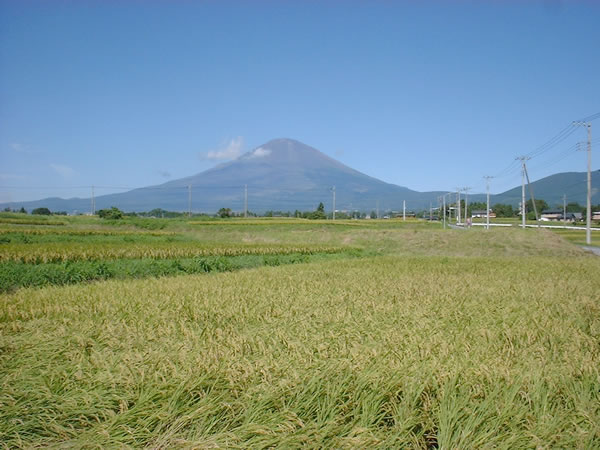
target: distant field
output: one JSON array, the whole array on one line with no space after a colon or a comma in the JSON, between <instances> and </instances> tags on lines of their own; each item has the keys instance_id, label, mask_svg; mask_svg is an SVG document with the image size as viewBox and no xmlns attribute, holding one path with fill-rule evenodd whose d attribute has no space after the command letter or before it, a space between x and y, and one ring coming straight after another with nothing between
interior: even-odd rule
<instances>
[{"instance_id":1,"label":"distant field","mask_svg":"<svg viewBox=\"0 0 600 450\"><path fill-rule=\"evenodd\" d=\"M558 234L562 237L572 243L578 245L588 245L586 242L586 234L585 230L575 230L561 229L551 231ZM600 247L600 231L592 231L592 239L591 246Z\"/></svg>"},{"instance_id":2,"label":"distant field","mask_svg":"<svg viewBox=\"0 0 600 450\"><path fill-rule=\"evenodd\" d=\"M106 223L94 218L68 219L52 233L49 225L0 223L0 281L43 274L55 285L69 273L75 285L20 288L0 295L0 442L6 447L267 448L271 447L382 448L599 448L600 444L600 260L569 242L570 236L542 229L443 230L440 223L395 220L327 222L288 220L194 222L164 219L158 228L139 222ZM116 278L92 283L84 275L100 268ZM40 255L61 252L69 257L53 262L38 261ZM95 258L73 258L86 250ZM133 249L150 252L131 257ZM204 256L202 248L216 253Z\"/></svg>"},{"instance_id":3,"label":"distant field","mask_svg":"<svg viewBox=\"0 0 600 450\"><path fill-rule=\"evenodd\" d=\"M577 223L567 223L567 226L574 226L578 228L577 230L571 229L551 229L551 231L557 233L567 240L577 245L588 245L586 242L585 223L579 222ZM517 218L499 218L491 220L491 223L513 224L513 225L517 226L521 224L520 220ZM591 245L600 247L600 231L596 230L592 230L592 241ZM564 222L541 222L539 223L545 226L554 226L559 227L564 226ZM486 219L474 219L474 223L485 223ZM537 221L527 221L526 225L536 225ZM592 228L600 228L600 224L594 222L592 224Z\"/></svg>"}]
</instances>

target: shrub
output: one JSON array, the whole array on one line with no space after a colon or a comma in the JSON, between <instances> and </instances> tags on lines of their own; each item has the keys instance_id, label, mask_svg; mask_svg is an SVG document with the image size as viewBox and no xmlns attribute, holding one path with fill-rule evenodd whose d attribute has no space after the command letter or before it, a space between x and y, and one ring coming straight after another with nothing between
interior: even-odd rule
<instances>
[{"instance_id":1,"label":"shrub","mask_svg":"<svg viewBox=\"0 0 600 450\"><path fill-rule=\"evenodd\" d=\"M50 215L52 214L50 210L48 208L44 207L39 207L41 208L37 208L33 209L32 214L35 215Z\"/></svg>"},{"instance_id":2,"label":"shrub","mask_svg":"<svg viewBox=\"0 0 600 450\"><path fill-rule=\"evenodd\" d=\"M114 220L123 218L123 212L117 208L116 207L112 207L109 209L102 209L98 211L98 216L101 218L106 219L110 219Z\"/></svg>"}]
</instances>

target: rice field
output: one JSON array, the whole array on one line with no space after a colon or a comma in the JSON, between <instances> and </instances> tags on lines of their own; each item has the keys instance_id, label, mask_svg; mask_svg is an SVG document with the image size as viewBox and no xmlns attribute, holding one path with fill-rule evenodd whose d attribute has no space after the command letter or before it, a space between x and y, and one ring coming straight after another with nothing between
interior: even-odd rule
<instances>
[{"instance_id":1,"label":"rice field","mask_svg":"<svg viewBox=\"0 0 600 450\"><path fill-rule=\"evenodd\" d=\"M361 252L274 266L156 278L111 280L65 286L20 289L0 296L0 441L5 448L38 447L267 448L277 447L342 448L600 448L600 258L587 254L550 230L442 230L438 224L383 221L365 226L296 223L292 221L263 227L240 224L183 225L175 222L172 229L184 236L172 246L201 248L354 249ZM162 248L161 237L148 237L142 248ZM75 236L72 248L85 245L86 236ZM51 242L22 244L46 249ZM92 236L92 249L103 238Z\"/></svg>"},{"instance_id":2,"label":"rice field","mask_svg":"<svg viewBox=\"0 0 600 450\"><path fill-rule=\"evenodd\" d=\"M33 236L68 236L72 237L79 236L173 236L177 233L159 230L154 231L136 230L105 229L99 228L86 228L82 229L70 228L30 227L16 226L4 226L0 225L0 236L22 235ZM31 223L26 224L31 226Z\"/></svg>"},{"instance_id":3,"label":"rice field","mask_svg":"<svg viewBox=\"0 0 600 450\"><path fill-rule=\"evenodd\" d=\"M301 246L280 244L267 246L255 244L224 245L209 245L186 242L184 243L173 242L169 243L137 244L128 245L112 244L96 244L92 246L80 243L49 243L42 245L32 246L28 244L13 244L0 254L0 262L15 261L35 264L68 261L83 261L106 260L128 258L167 259L187 257L256 255L277 254L294 254L334 253L342 250L332 246L319 246L311 245Z\"/></svg>"}]
</instances>

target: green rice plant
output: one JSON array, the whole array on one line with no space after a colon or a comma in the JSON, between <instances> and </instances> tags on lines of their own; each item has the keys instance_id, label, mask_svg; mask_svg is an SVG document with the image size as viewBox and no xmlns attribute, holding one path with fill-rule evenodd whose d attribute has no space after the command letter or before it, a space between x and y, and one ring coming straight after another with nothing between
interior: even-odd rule
<instances>
[{"instance_id":1,"label":"green rice plant","mask_svg":"<svg viewBox=\"0 0 600 450\"><path fill-rule=\"evenodd\" d=\"M0 243L11 243L18 244L20 243L31 244L30 247L37 246L42 247L49 243L56 245L73 244L77 243L89 246L104 245L126 245L130 243L135 243L145 245L149 245L157 243L173 242L177 241L182 242L186 242L192 240L188 237L180 234L167 232L163 234L156 234L153 232L127 232L123 233L99 232L87 232L87 229L82 232L72 232L56 233L52 232L38 233L20 232L16 231L6 232L0 232Z\"/></svg>"}]
</instances>

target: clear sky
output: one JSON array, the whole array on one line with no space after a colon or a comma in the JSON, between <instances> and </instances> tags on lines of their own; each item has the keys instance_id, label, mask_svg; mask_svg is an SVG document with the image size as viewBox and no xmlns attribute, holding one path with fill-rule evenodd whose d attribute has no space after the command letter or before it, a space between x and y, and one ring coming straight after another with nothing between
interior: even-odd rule
<instances>
[{"instance_id":1,"label":"clear sky","mask_svg":"<svg viewBox=\"0 0 600 450\"><path fill-rule=\"evenodd\" d=\"M492 192L498 193L521 183L517 166L504 170L518 155L530 153L575 120L600 112L600 2L586 1L239 1L0 1L0 201L30 200L50 196L90 196L90 186L141 187L195 174L277 137L295 138L371 176L417 190L452 190L458 186L470 186L483 193L483 175L505 175L492 181ZM563 171L585 171L585 153L568 150L575 142L585 140L585 130L579 129L561 143L528 162L532 179ZM600 168L600 152L594 151L594 169ZM600 139L600 120L595 120L593 132ZM97 187L96 195L117 190Z\"/></svg>"}]
</instances>

